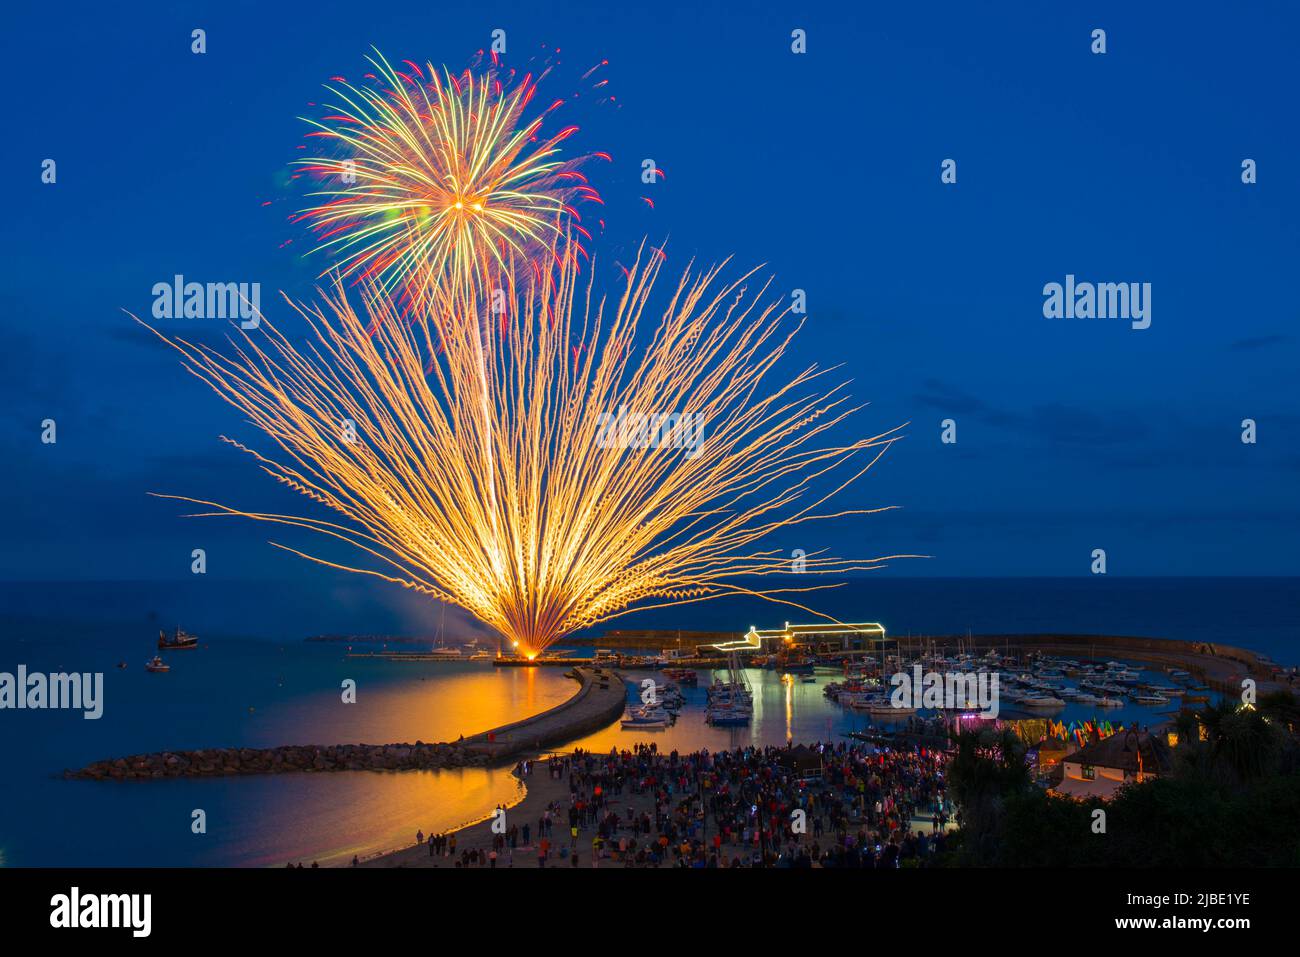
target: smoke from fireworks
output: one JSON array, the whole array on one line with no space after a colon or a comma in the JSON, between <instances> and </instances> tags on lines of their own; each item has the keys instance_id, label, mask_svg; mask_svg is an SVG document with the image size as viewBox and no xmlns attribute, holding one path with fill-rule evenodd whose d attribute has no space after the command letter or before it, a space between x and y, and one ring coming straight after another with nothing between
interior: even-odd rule
<instances>
[{"instance_id":1,"label":"smoke from fireworks","mask_svg":"<svg viewBox=\"0 0 1300 957\"><path fill-rule=\"evenodd\" d=\"M789 380L768 381L794 333L782 312L745 291L752 274L721 284L719 267L683 275L645 347L635 347L638 326L664 259L657 253L639 255L615 304L578 285L576 260L553 245L556 270L510 269L514 323L480 322L480 301L464 287L435 289L426 322L411 324L380 283L362 283L360 312L338 284L323 306L300 307L315 341L299 349L263 320L267 349L247 337L232 357L182 339L166 339L183 354L186 366L272 439L280 453L247 451L277 480L344 517L347 522L256 512L186 498L225 514L313 530L360 548L378 567L354 567L278 546L333 567L374 575L463 607L532 656L569 632L641 608L687 603L727 594L757 595L801 607L787 595L830 585L752 591L740 579L790 571L788 555L765 544L775 533L809 521L865 511L820 512L825 500L866 471L897 437L896 430L843 445L820 446L814 441L852 414L842 387L808 389L826 373L813 365ZM810 574L874 568L887 559L839 560L814 551L804 561Z\"/></svg>"},{"instance_id":2,"label":"smoke from fireworks","mask_svg":"<svg viewBox=\"0 0 1300 957\"><path fill-rule=\"evenodd\" d=\"M560 100L528 119L528 110L537 91L536 77L492 68L456 74L404 60L405 71L396 70L376 51L370 83L353 86L337 76L328 88L335 100L309 136L322 153L297 163L320 179L323 188L311 194L327 201L303 210L297 219L311 223L321 247L337 253L339 273L369 278L412 310L423 311L439 282L470 285L482 292L498 285L491 277L508 260L539 259L563 232L588 236L573 205L581 200L600 201L576 162L561 160L558 145L577 129L571 125L544 139L541 134L544 117L562 104Z\"/></svg>"}]
</instances>

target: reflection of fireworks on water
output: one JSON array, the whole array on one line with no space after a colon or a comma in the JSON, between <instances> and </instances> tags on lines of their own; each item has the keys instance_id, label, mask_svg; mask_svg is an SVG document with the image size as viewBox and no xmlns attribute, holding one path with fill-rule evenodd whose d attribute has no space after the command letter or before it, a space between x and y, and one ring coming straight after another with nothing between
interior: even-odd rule
<instances>
[{"instance_id":1,"label":"reflection of fireworks on water","mask_svg":"<svg viewBox=\"0 0 1300 957\"><path fill-rule=\"evenodd\" d=\"M535 259L556 248L553 242L564 231L587 235L573 204L600 199L574 162L561 160L558 145L577 129L570 125L543 139L543 119L564 102L560 99L529 119L527 115L537 90L537 77L495 67L455 74L408 61L397 71L377 51L365 83L355 86L336 76L327 88L333 97L309 138L326 149L298 164L321 180L322 188L310 195L326 200L301 212L298 218L311 223L321 248L337 253L340 273L370 280L417 311L429 302L433 286L446 280L473 285L482 291L497 285L486 281L509 260Z\"/></svg>"},{"instance_id":2,"label":"reflection of fireworks on water","mask_svg":"<svg viewBox=\"0 0 1300 957\"><path fill-rule=\"evenodd\" d=\"M310 529L352 544L382 563L380 570L358 568L288 550L339 569L373 574L463 607L533 655L565 634L639 608L681 604L727 594L756 595L804 607L779 596L833 585L753 591L738 579L790 571L785 552L758 548L760 538L827 515L818 511L828 498L863 473L897 437L896 431L838 446L816 447L811 442L851 414L842 385L808 395L807 385L825 373L812 366L790 380L764 385L793 334L774 305L763 306L738 282L722 285L717 268L684 277L640 358L633 355L637 326L663 260L657 253L638 257L615 306L578 287L575 257L560 254L561 265L512 288L517 322L481 324L482 335L463 333L478 324L479 303L465 291L440 299L421 324L402 321L399 307L373 283L363 287L364 312L356 312L339 286L325 306L302 310L316 338L309 348L297 349L267 323L268 350L248 338L234 357L178 339L187 367L273 439L283 454L273 459L248 449L275 479L348 518L349 526L312 518L238 510L206 501L216 512ZM694 447L620 447L606 440L610 412L634 416L670 411L698 414L705 427ZM881 560L836 560L817 552L804 559L808 573L842 572L877 567ZM828 492L813 492L813 483L857 458Z\"/></svg>"}]
</instances>

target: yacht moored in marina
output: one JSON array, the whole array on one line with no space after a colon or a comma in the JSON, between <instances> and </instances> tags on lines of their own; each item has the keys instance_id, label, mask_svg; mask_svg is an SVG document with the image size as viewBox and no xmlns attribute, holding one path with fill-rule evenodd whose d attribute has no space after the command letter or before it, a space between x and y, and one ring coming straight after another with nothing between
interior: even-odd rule
<instances>
[{"instance_id":1,"label":"yacht moored in marina","mask_svg":"<svg viewBox=\"0 0 1300 957\"><path fill-rule=\"evenodd\" d=\"M1171 704L1171 699L1165 697L1160 695L1148 694L1139 694L1131 697L1135 703L1146 706L1156 706Z\"/></svg>"},{"instance_id":2,"label":"yacht moored in marina","mask_svg":"<svg viewBox=\"0 0 1300 957\"><path fill-rule=\"evenodd\" d=\"M662 708L649 706L645 706L632 710L621 722L621 727L626 730L664 729L670 725L673 719L669 712Z\"/></svg>"}]
</instances>

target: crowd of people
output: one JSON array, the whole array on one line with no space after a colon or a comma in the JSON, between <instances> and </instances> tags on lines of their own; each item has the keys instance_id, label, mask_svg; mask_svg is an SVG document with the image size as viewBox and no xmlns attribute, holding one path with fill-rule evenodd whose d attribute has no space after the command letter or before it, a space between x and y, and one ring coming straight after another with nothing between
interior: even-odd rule
<instances>
[{"instance_id":1,"label":"crowd of people","mask_svg":"<svg viewBox=\"0 0 1300 957\"><path fill-rule=\"evenodd\" d=\"M942 849L953 808L945 783L946 754L926 748L880 749L866 745L837 743L803 749L751 747L724 752L662 753L652 744L602 754L582 751L556 756L542 765L551 779L567 782L567 799L552 800L535 820L511 821L500 808L501 829L493 828L491 846L457 849L456 834L416 835L431 856L448 858L457 867L512 866L524 856L535 858L538 866L702 867L884 867L921 866ZM537 768L533 762L521 762L514 771L526 780Z\"/></svg>"}]
</instances>

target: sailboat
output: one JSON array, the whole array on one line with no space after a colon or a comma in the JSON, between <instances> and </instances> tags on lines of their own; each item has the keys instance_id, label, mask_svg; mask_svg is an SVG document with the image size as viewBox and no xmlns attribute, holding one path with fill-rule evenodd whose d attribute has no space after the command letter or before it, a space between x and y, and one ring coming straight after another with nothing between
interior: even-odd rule
<instances>
[{"instance_id":1,"label":"sailboat","mask_svg":"<svg viewBox=\"0 0 1300 957\"><path fill-rule=\"evenodd\" d=\"M895 707L891 701L888 691L882 691L878 696L874 696L867 701L865 710L870 714L877 717L900 717L914 715L918 709L914 707ZM884 642L882 640L881 647L882 654L881 661L881 680L884 684L887 669L887 661ZM898 664L902 666L901 653Z\"/></svg>"},{"instance_id":2,"label":"sailboat","mask_svg":"<svg viewBox=\"0 0 1300 957\"><path fill-rule=\"evenodd\" d=\"M748 687L738 663L738 653L734 650L728 653L728 681L724 683L716 680L707 690L708 704L706 708L706 722L715 725L735 725L748 724L752 716L752 693Z\"/></svg>"},{"instance_id":3,"label":"sailboat","mask_svg":"<svg viewBox=\"0 0 1300 957\"><path fill-rule=\"evenodd\" d=\"M431 648L430 655L442 658L462 658L462 652L460 648L449 647L445 646L444 630L445 620L446 604L442 603L440 611L440 620L434 646Z\"/></svg>"}]
</instances>

